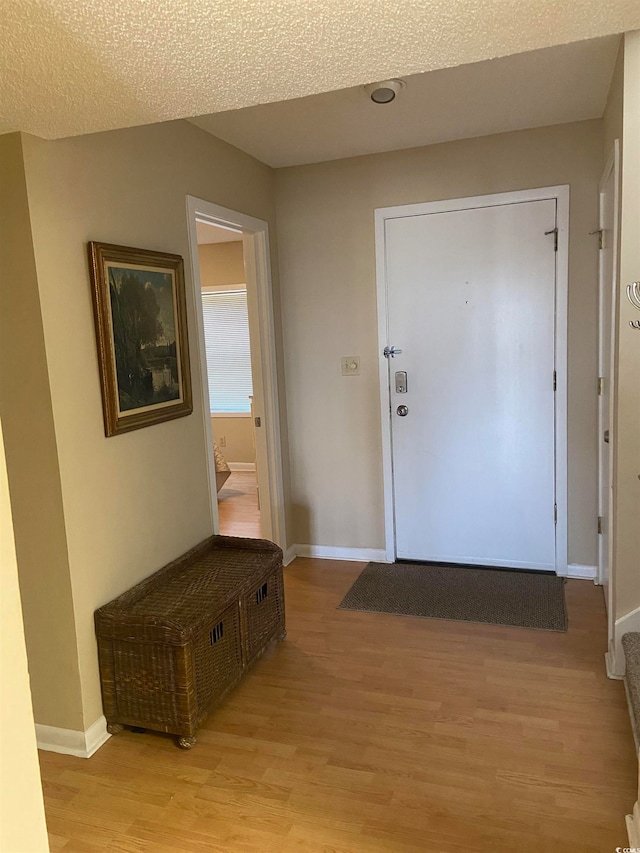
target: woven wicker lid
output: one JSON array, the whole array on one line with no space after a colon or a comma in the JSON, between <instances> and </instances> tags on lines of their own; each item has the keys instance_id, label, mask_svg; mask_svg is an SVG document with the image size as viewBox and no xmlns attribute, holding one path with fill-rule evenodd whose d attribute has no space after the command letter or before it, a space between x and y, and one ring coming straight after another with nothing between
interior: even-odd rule
<instances>
[{"instance_id":1,"label":"woven wicker lid","mask_svg":"<svg viewBox=\"0 0 640 853\"><path fill-rule=\"evenodd\" d=\"M241 590L255 583L282 561L282 550L270 541L235 537L213 536L203 541L189 551L98 610L95 615L96 629L100 636L121 636L124 625L133 633L142 631L149 642L160 639L164 642L182 642L209 622L213 613L219 613L235 600Z\"/></svg>"}]
</instances>

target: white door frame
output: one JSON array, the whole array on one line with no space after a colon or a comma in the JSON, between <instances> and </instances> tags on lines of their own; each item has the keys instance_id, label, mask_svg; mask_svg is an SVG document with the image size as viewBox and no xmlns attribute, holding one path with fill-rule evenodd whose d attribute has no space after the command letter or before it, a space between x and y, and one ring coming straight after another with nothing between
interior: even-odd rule
<instances>
[{"instance_id":1,"label":"white door frame","mask_svg":"<svg viewBox=\"0 0 640 853\"><path fill-rule=\"evenodd\" d=\"M385 238L387 221L397 218L543 200L555 200L557 213L556 291L555 320L555 359L556 381L555 408L555 486L557 510L556 539L556 573L561 576L567 576L568 555L567 540L568 521L567 368L568 290L569 185L550 187L439 201L380 208L375 210L375 230L380 394L383 465L386 558L390 563L396 560L396 542L394 518L392 446L391 431L391 404L389 384L388 361L382 354L385 346L395 345L388 337L388 313Z\"/></svg>"},{"instance_id":2,"label":"white door frame","mask_svg":"<svg viewBox=\"0 0 640 853\"><path fill-rule=\"evenodd\" d=\"M613 250L611 281L606 281L604 262L601 252L599 260L599 318L598 373L599 377L605 376L608 366L609 398L609 420L610 438L609 481L606 485L609 491L609 501L603 502L603 449L602 436L604 421L603 396L598 396L598 515L606 517L608 526L608 551L606 555L609 569L607 604L609 640L613 639L614 624L613 587L614 583L613 560L613 482L615 447L615 438L613 434L615 385L614 380L616 340L618 256L619 211L620 143L616 138L600 181L599 194L599 229L604 235L604 193L607 184L613 174L614 197L613 202L613 230L610 236ZM604 305L610 300L611 311L610 351L605 353ZM598 567L597 582L601 585L604 581L603 565L605 557L602 538L598 539Z\"/></svg>"},{"instance_id":3,"label":"white door frame","mask_svg":"<svg viewBox=\"0 0 640 853\"><path fill-rule=\"evenodd\" d=\"M243 251L247 291L253 383L253 415L261 420L261 427L256 429L256 464L258 481L260 485L262 536L286 549L285 513L277 373L268 223L264 221L192 196L187 196L187 213L193 278L192 297L198 330L197 341L203 396L203 413L206 454L210 487L209 494L211 516L214 533L219 533L219 526L212 430L210 412L202 302L200 295L200 272L196 226L196 219L223 226L237 228L242 232Z\"/></svg>"}]
</instances>

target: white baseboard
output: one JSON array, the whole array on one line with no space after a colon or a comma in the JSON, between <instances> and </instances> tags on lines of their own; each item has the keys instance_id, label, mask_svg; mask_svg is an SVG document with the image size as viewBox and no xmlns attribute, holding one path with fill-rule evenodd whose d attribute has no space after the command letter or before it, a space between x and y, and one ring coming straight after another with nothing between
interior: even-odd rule
<instances>
[{"instance_id":1,"label":"white baseboard","mask_svg":"<svg viewBox=\"0 0 640 853\"><path fill-rule=\"evenodd\" d=\"M595 581L597 577L597 567L592 565L574 564L568 564L566 577L570 578L591 580Z\"/></svg>"},{"instance_id":2,"label":"white baseboard","mask_svg":"<svg viewBox=\"0 0 640 853\"><path fill-rule=\"evenodd\" d=\"M624 653L622 647L622 636L627 633L632 632L640 632L640 607L636 609L615 621L613 638L606 656L607 664L607 674L610 678L619 679L623 678L625 673L625 666Z\"/></svg>"},{"instance_id":3,"label":"white baseboard","mask_svg":"<svg viewBox=\"0 0 640 853\"><path fill-rule=\"evenodd\" d=\"M347 547L298 544L294 546L296 555L302 557L320 558L327 559L364 562L375 561L386 562L386 551L382 549L352 548Z\"/></svg>"},{"instance_id":4,"label":"white baseboard","mask_svg":"<svg viewBox=\"0 0 640 853\"><path fill-rule=\"evenodd\" d=\"M85 758L90 758L111 736L106 729L106 718L102 716L85 731L77 731L36 724L37 747L43 750Z\"/></svg>"},{"instance_id":5,"label":"white baseboard","mask_svg":"<svg viewBox=\"0 0 640 853\"><path fill-rule=\"evenodd\" d=\"M255 463L249 462L227 462L229 468L232 472L249 471L255 471L256 467Z\"/></svg>"},{"instance_id":6,"label":"white baseboard","mask_svg":"<svg viewBox=\"0 0 640 853\"><path fill-rule=\"evenodd\" d=\"M631 849L640 849L640 803L636 802L634 806L632 815L626 815L626 822L629 842Z\"/></svg>"},{"instance_id":7,"label":"white baseboard","mask_svg":"<svg viewBox=\"0 0 640 853\"><path fill-rule=\"evenodd\" d=\"M296 546L292 545L284 551L283 558L283 564L285 567L294 561L297 555L296 552Z\"/></svg>"},{"instance_id":8,"label":"white baseboard","mask_svg":"<svg viewBox=\"0 0 640 853\"><path fill-rule=\"evenodd\" d=\"M353 561L372 561L389 562L386 549L349 548L349 547L297 544L287 549L287 556L295 551L295 556ZM597 575L597 566L577 564L568 564L566 577L573 578L595 580ZM293 556L287 560L291 562Z\"/></svg>"},{"instance_id":9,"label":"white baseboard","mask_svg":"<svg viewBox=\"0 0 640 853\"><path fill-rule=\"evenodd\" d=\"M612 653L609 651L605 653L605 664L607 677L613 680L623 680L625 674L617 674L615 670L615 659Z\"/></svg>"}]
</instances>

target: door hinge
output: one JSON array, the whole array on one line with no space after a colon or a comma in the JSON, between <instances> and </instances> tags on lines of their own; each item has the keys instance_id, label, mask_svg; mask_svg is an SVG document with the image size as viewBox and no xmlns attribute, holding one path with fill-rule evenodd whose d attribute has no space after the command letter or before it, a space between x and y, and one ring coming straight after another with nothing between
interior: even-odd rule
<instances>
[{"instance_id":1,"label":"door hinge","mask_svg":"<svg viewBox=\"0 0 640 853\"><path fill-rule=\"evenodd\" d=\"M557 389L557 373L554 369L553 374L553 387L554 393Z\"/></svg>"},{"instance_id":2,"label":"door hinge","mask_svg":"<svg viewBox=\"0 0 640 853\"><path fill-rule=\"evenodd\" d=\"M558 252L558 229L557 227L555 228L545 232L544 231L545 235L549 235L553 234L554 236L554 251Z\"/></svg>"},{"instance_id":3,"label":"door hinge","mask_svg":"<svg viewBox=\"0 0 640 853\"><path fill-rule=\"evenodd\" d=\"M557 524L558 515L558 511L557 504L558 503L554 504L554 524Z\"/></svg>"},{"instance_id":4,"label":"door hinge","mask_svg":"<svg viewBox=\"0 0 640 853\"><path fill-rule=\"evenodd\" d=\"M256 428L260 428L261 426L261 418L259 417L255 417L254 419L254 423Z\"/></svg>"},{"instance_id":5,"label":"door hinge","mask_svg":"<svg viewBox=\"0 0 640 853\"><path fill-rule=\"evenodd\" d=\"M603 377L598 377L597 384L597 392L598 396L603 396L604 394L604 388L605 378Z\"/></svg>"},{"instance_id":6,"label":"door hinge","mask_svg":"<svg viewBox=\"0 0 640 853\"><path fill-rule=\"evenodd\" d=\"M597 521L597 533L600 535L604 534L605 531L604 526L604 519L602 516L598 516Z\"/></svg>"}]
</instances>

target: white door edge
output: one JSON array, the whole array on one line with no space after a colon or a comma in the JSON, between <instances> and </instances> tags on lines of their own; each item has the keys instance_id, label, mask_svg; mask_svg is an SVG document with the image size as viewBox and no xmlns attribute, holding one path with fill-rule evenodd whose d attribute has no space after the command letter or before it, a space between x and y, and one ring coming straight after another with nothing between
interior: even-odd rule
<instances>
[{"instance_id":1,"label":"white door edge","mask_svg":"<svg viewBox=\"0 0 640 853\"><path fill-rule=\"evenodd\" d=\"M207 220L212 224L229 225L241 230L244 256L251 337L259 346L252 346L251 356L254 381L254 414L262 419L263 441L256 440L256 461L261 487L261 515L263 535L285 549L286 545L285 513L280 422L277 378L273 305L268 225L266 221L187 195L186 201L192 270L191 289L198 333L196 342L203 395L203 415L209 483L209 499L213 533L219 533L219 527L211 419L210 415L203 316L199 285L200 275L196 226L196 217Z\"/></svg>"},{"instance_id":2,"label":"white door edge","mask_svg":"<svg viewBox=\"0 0 640 853\"><path fill-rule=\"evenodd\" d=\"M396 559L396 542L393 494L393 471L390 416L391 402L389 393L387 360L382 354L384 347L396 345L388 337L387 273L386 268L385 237L386 220L397 218L543 200L555 200L557 212L556 294L555 329L555 360L557 379L555 402L555 484L557 511L555 572L562 576L566 576L568 563L568 450L567 427L567 363L568 305L569 185L554 186L478 196L388 207L375 209L375 238L380 402L382 445L386 560L393 563Z\"/></svg>"},{"instance_id":3,"label":"white door edge","mask_svg":"<svg viewBox=\"0 0 640 853\"><path fill-rule=\"evenodd\" d=\"M610 353L604 353L604 343L603 310L606 293L604 277L603 258L599 258L599 314L598 375L603 376L607 355L609 359L610 382L609 401L609 422L612 431L614 422L615 384L613 380L613 373L615 365L618 265L619 209L620 155L620 139L615 139L600 182L599 193L599 228L603 228L603 193L612 173L614 177L613 224L613 242L611 308ZM613 643L614 631L614 588L613 557L613 501L610 500L608 508L602 504L603 461L601 437L603 428L603 412L601 399L598 400L598 514L602 516L607 509L609 527L607 560L609 568L607 591L608 635L609 643ZM602 540L598 541L598 565L597 582L602 585L604 578ZM610 460L608 489L612 490L614 466L612 458ZM612 457L615 453L615 437L611 435L613 449Z\"/></svg>"}]
</instances>

